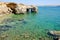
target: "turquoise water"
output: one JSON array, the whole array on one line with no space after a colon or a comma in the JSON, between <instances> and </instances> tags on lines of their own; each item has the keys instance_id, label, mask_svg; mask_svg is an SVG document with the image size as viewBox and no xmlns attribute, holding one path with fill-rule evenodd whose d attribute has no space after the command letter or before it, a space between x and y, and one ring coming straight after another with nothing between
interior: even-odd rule
<instances>
[{"instance_id":1,"label":"turquoise water","mask_svg":"<svg viewBox=\"0 0 60 40\"><path fill-rule=\"evenodd\" d=\"M17 39L17 40L33 40L34 39L34 40L39 40L39 38L42 38L43 40L52 40L52 37L48 36L47 32L48 30L60 30L60 7L38 7L38 13L27 13L27 14L14 15L14 14L11 16L12 18L11 19L8 19L8 21L5 20L4 23L5 25L9 25L13 27L11 28L7 31L5 31L1 33L3 35L4 33L5 35L8 34L8 38L6 38L5 40L16 40ZM16 37L17 37L17 38ZM16 38L16 39L15 38Z\"/></svg>"}]
</instances>

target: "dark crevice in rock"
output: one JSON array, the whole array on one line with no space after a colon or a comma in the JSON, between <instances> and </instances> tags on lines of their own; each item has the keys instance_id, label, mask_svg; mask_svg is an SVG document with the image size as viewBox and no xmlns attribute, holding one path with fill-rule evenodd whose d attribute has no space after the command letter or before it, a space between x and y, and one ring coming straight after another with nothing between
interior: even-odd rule
<instances>
[{"instance_id":1,"label":"dark crevice in rock","mask_svg":"<svg viewBox=\"0 0 60 40\"><path fill-rule=\"evenodd\" d=\"M12 12L12 13L16 14L16 10L11 8Z\"/></svg>"}]
</instances>

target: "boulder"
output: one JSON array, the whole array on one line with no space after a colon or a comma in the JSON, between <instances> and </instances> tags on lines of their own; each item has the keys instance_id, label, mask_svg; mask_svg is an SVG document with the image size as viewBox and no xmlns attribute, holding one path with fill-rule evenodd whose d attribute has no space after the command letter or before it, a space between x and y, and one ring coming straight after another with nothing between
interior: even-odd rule
<instances>
[{"instance_id":1,"label":"boulder","mask_svg":"<svg viewBox=\"0 0 60 40\"><path fill-rule=\"evenodd\" d=\"M60 36L60 31L49 31L49 32L51 35Z\"/></svg>"}]
</instances>

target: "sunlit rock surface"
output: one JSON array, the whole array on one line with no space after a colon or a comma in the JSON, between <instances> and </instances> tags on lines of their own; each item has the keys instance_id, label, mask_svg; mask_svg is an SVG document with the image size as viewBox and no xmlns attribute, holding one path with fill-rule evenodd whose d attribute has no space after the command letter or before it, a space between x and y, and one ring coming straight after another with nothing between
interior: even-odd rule
<instances>
[{"instance_id":1,"label":"sunlit rock surface","mask_svg":"<svg viewBox=\"0 0 60 40\"><path fill-rule=\"evenodd\" d=\"M0 14L8 14L12 12L12 10L11 9L7 7L5 3L0 3Z\"/></svg>"},{"instance_id":2,"label":"sunlit rock surface","mask_svg":"<svg viewBox=\"0 0 60 40\"><path fill-rule=\"evenodd\" d=\"M19 4L18 3L17 8L15 8L17 12L15 13L26 13L26 6L24 5Z\"/></svg>"}]
</instances>

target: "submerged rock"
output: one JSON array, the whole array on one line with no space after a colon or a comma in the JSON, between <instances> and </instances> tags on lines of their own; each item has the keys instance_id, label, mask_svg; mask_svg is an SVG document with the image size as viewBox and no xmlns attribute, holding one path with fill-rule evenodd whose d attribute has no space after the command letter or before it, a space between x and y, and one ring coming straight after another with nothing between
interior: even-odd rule
<instances>
[{"instance_id":1,"label":"submerged rock","mask_svg":"<svg viewBox=\"0 0 60 40\"><path fill-rule=\"evenodd\" d=\"M6 23L4 24L10 23L15 21L16 20L9 18L4 19L1 23Z\"/></svg>"},{"instance_id":2,"label":"submerged rock","mask_svg":"<svg viewBox=\"0 0 60 40\"><path fill-rule=\"evenodd\" d=\"M8 35L8 34L4 35L0 35L0 40L5 40L6 37L7 39Z\"/></svg>"},{"instance_id":3,"label":"submerged rock","mask_svg":"<svg viewBox=\"0 0 60 40\"><path fill-rule=\"evenodd\" d=\"M22 23L26 24L28 22L24 21Z\"/></svg>"},{"instance_id":4,"label":"submerged rock","mask_svg":"<svg viewBox=\"0 0 60 40\"><path fill-rule=\"evenodd\" d=\"M0 27L0 31L5 31L10 30L8 29L13 27L8 25L3 25L1 26Z\"/></svg>"},{"instance_id":5,"label":"submerged rock","mask_svg":"<svg viewBox=\"0 0 60 40\"><path fill-rule=\"evenodd\" d=\"M24 21L24 19L20 19L17 21Z\"/></svg>"},{"instance_id":6,"label":"submerged rock","mask_svg":"<svg viewBox=\"0 0 60 40\"><path fill-rule=\"evenodd\" d=\"M21 20L17 20L23 23L24 24L26 24L28 22L23 19L19 19Z\"/></svg>"}]
</instances>

